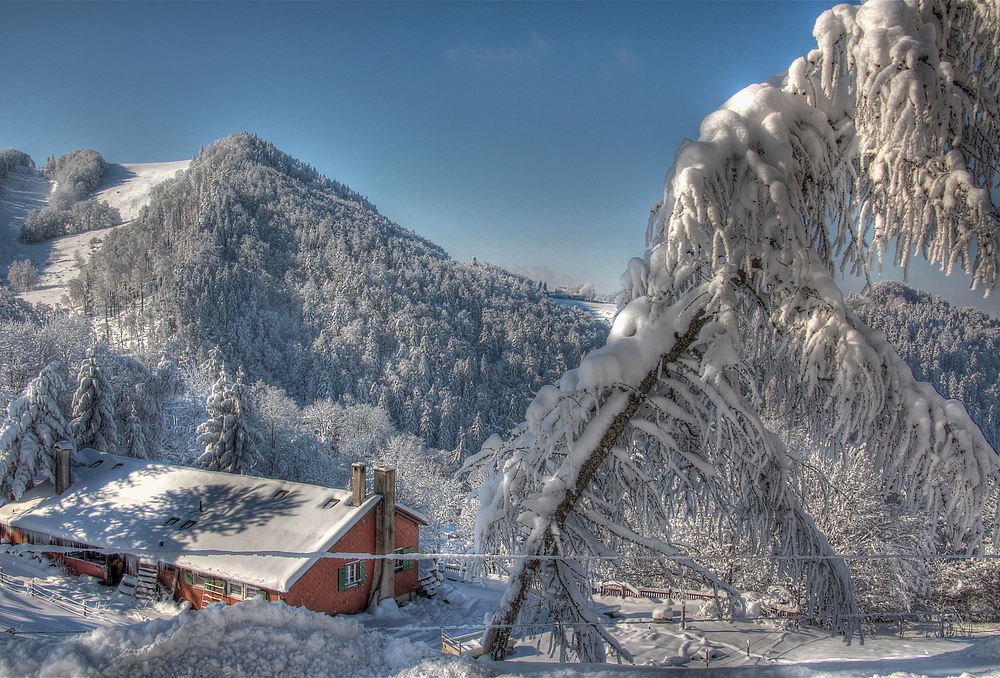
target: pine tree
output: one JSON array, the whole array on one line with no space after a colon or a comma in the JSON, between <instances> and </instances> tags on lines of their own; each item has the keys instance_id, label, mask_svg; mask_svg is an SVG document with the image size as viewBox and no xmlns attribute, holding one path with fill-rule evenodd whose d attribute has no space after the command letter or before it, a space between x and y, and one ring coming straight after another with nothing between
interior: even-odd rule
<instances>
[{"instance_id":1,"label":"pine tree","mask_svg":"<svg viewBox=\"0 0 1000 678\"><path fill-rule=\"evenodd\" d=\"M78 448L92 448L101 452L116 452L119 438L115 416L114 391L105 378L98 365L94 350L90 349L80 369L78 381L79 385L74 395L72 405L73 419L72 423L76 438Z\"/></svg>"},{"instance_id":2,"label":"pine tree","mask_svg":"<svg viewBox=\"0 0 1000 678\"><path fill-rule=\"evenodd\" d=\"M205 445L205 451L196 462L205 469L235 473L246 474L262 460L257 448L263 443L263 436L253 424L254 415L241 368L238 372L235 382L231 381L224 366L205 404L211 418L197 427L199 443Z\"/></svg>"},{"instance_id":3,"label":"pine tree","mask_svg":"<svg viewBox=\"0 0 1000 678\"><path fill-rule=\"evenodd\" d=\"M632 260L624 280L624 302L607 345L537 395L523 424L495 454L484 453L471 464L485 474L478 542L486 551L519 553L483 646L501 659L513 626L549 615L559 647L585 661L603 661L606 644L628 657L588 607L587 568L579 557L607 551L662 559L664 577L680 564L723 589L727 584L669 540L671 520L687 519L706 532L730 531L739 544L771 557L775 571L802 586L806 606L848 637L860 629L853 579L801 502L801 448L847 462L862 459L885 474L879 489L939 517L935 541L950 552L976 552L990 535L982 512L996 496L998 459L963 408L918 382L880 334L865 327L846 307L832 273L839 267L863 274L895 246L897 263L905 267L914 251L949 271L959 262L975 284L992 290L997 280L997 212L989 193L1000 168L1000 115L995 104L1000 78L1000 9L994 2L872 0L861 7L841 5L823 14L816 24L817 48L791 65L782 81L748 87L703 121L699 140L683 144L650 217L646 257Z\"/></svg>"},{"instance_id":4,"label":"pine tree","mask_svg":"<svg viewBox=\"0 0 1000 678\"><path fill-rule=\"evenodd\" d=\"M59 371L62 367L57 361L46 366L36 378L29 383L20 397L11 402L8 408L8 417L0 432L0 501L4 502L17 499L32 486L37 475L54 481L54 458L56 443L72 440L71 428L65 419L57 402L65 386Z\"/></svg>"},{"instance_id":5,"label":"pine tree","mask_svg":"<svg viewBox=\"0 0 1000 678\"><path fill-rule=\"evenodd\" d=\"M146 449L147 445L144 426L135 404L133 404L130 410L126 423L124 434L125 452L126 456L140 459L144 459L148 458Z\"/></svg>"}]
</instances>

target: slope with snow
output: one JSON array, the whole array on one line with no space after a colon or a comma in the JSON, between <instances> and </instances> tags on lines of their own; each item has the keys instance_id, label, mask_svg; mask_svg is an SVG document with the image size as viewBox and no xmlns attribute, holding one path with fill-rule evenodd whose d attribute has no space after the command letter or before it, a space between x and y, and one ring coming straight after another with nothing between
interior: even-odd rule
<instances>
[{"instance_id":1,"label":"slope with snow","mask_svg":"<svg viewBox=\"0 0 1000 678\"><path fill-rule=\"evenodd\" d=\"M137 217L143 207L148 204L151 190L159 184L176 176L177 172L186 170L192 160L172 161L174 162L150 163L114 164L108 169L101 187L91 196L98 201L105 201L120 212L124 224Z\"/></svg>"},{"instance_id":2,"label":"slope with snow","mask_svg":"<svg viewBox=\"0 0 1000 678\"><path fill-rule=\"evenodd\" d=\"M18 239L22 223L29 212L42 210L46 205L54 184L39 174L26 170L14 172L0 183L3 189L0 193L0 273L5 273L10 263L16 260L30 259L39 272L39 282L35 289L20 296L28 302L55 305L64 303L68 282L77 276L77 262L81 259L85 261L100 247L109 229L86 232L31 245L23 245ZM134 219L149 200L152 188L188 168L190 160L163 163L111 164L105 176L101 188L89 197L106 202L120 210L124 223Z\"/></svg>"},{"instance_id":3,"label":"slope with snow","mask_svg":"<svg viewBox=\"0 0 1000 678\"><path fill-rule=\"evenodd\" d=\"M47 205L52 189L52 183L28 168L21 167L11 173L5 178L0 178L0 274L6 275L7 269L12 262L29 258L39 270L46 261L46 244L28 246L19 242L18 238L22 222L31 211L39 211Z\"/></svg>"}]
</instances>

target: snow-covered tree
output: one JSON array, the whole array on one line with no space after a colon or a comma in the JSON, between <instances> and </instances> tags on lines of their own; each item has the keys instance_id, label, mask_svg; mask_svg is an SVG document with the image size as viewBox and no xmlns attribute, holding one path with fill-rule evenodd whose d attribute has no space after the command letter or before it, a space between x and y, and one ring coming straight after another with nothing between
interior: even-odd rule
<instances>
[{"instance_id":1,"label":"snow-covered tree","mask_svg":"<svg viewBox=\"0 0 1000 678\"><path fill-rule=\"evenodd\" d=\"M115 414L114 391L99 367L95 352L91 348L81 366L78 379L78 387L74 395L72 405L73 425L78 448L92 448L102 452L115 452L118 444L119 438Z\"/></svg>"},{"instance_id":2,"label":"snow-covered tree","mask_svg":"<svg viewBox=\"0 0 1000 678\"><path fill-rule=\"evenodd\" d=\"M982 514L998 478L997 456L961 406L917 381L880 334L867 328L849 311L833 277L838 268L862 274L895 248L895 261L905 267L914 253L950 272L958 264L987 292L997 284L998 218L990 194L1000 168L1000 114L996 102L1000 73L1000 5L972 0L872 0L861 6L840 5L820 16L814 32L819 45L776 80L744 89L702 122L699 140L683 143L666 178L663 199L652 206L645 258L632 260L623 279L622 306L606 346L538 393L523 423L495 453L488 450L470 463L486 477L480 496L479 545L483 551L519 554L484 645L501 658L514 625L548 617L558 646L585 661L602 661L606 643L627 657L586 604L588 566L588 555L641 556L668 576L680 565L725 589L726 584L671 540L671 525L680 518L772 558L774 569L803 587L805 608L850 638L860 621L851 574L802 504L803 451L848 461L861 458L882 471L880 490L938 517L936 540L947 551L975 552L989 534Z\"/></svg>"},{"instance_id":3,"label":"snow-covered tree","mask_svg":"<svg viewBox=\"0 0 1000 678\"><path fill-rule=\"evenodd\" d=\"M39 275L36 268L29 259L19 261L12 262L9 267L7 275L8 281L11 287L15 292L22 293L32 290L37 284L39 279Z\"/></svg>"},{"instance_id":4,"label":"snow-covered tree","mask_svg":"<svg viewBox=\"0 0 1000 678\"><path fill-rule=\"evenodd\" d=\"M46 479L54 480L55 467L54 458L57 443L72 440L71 428L62 413L58 401L65 384L60 372L61 366L57 361L45 367L37 377L29 383L22 395L9 404L7 420L0 430L0 501L5 502L18 499L28 489L33 486L34 480L39 474Z\"/></svg>"},{"instance_id":5,"label":"snow-covered tree","mask_svg":"<svg viewBox=\"0 0 1000 678\"><path fill-rule=\"evenodd\" d=\"M254 415L241 368L238 372L235 381L231 381L223 366L205 405L211 418L197 427L199 444L205 445L205 451L196 462L205 469L235 473L246 474L262 460L257 448L263 443L263 436L253 424Z\"/></svg>"},{"instance_id":6,"label":"snow-covered tree","mask_svg":"<svg viewBox=\"0 0 1000 678\"><path fill-rule=\"evenodd\" d=\"M137 406L133 403L128 415L124 432L124 453L128 456L135 458L144 459L148 458L146 449L147 445L145 434L145 428L137 410Z\"/></svg>"}]
</instances>

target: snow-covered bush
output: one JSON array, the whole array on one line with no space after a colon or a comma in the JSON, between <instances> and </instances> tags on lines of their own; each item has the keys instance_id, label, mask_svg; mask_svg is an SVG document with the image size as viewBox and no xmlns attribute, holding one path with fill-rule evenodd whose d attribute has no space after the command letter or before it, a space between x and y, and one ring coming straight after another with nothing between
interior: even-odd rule
<instances>
[{"instance_id":1,"label":"snow-covered bush","mask_svg":"<svg viewBox=\"0 0 1000 678\"><path fill-rule=\"evenodd\" d=\"M7 275L8 281L11 287L15 292L22 293L32 290L37 285L39 278L38 271L29 258L21 261L15 261L9 266Z\"/></svg>"},{"instance_id":2,"label":"snow-covered bush","mask_svg":"<svg viewBox=\"0 0 1000 678\"><path fill-rule=\"evenodd\" d=\"M108 164L99 152L89 149L79 149L55 159L50 158L42 171L45 177L57 184L50 198L50 207L57 210L66 210L85 198L87 194L95 190L99 187L108 168Z\"/></svg>"},{"instance_id":3,"label":"snow-covered bush","mask_svg":"<svg viewBox=\"0 0 1000 678\"><path fill-rule=\"evenodd\" d=\"M440 648L388 636L368 630L347 616L332 617L279 603L252 600L229 606L220 603L196 612L182 613L175 618L100 629L77 636L54 635L37 637L0 634L0 677L25 678L32 676L63 676L115 678L174 678L178 676L244 676L248 678L282 676L337 678L374 678L394 676L440 654ZM488 671L455 671L447 664L464 663L456 658L440 661L441 671L409 672L407 676L446 676L483 678L495 674Z\"/></svg>"},{"instance_id":4,"label":"snow-covered bush","mask_svg":"<svg viewBox=\"0 0 1000 678\"><path fill-rule=\"evenodd\" d=\"M24 166L30 168L34 168L34 163L30 156L24 152L13 149L0 150L0 179L7 177L11 171L15 170L19 166Z\"/></svg>"},{"instance_id":5,"label":"snow-covered bush","mask_svg":"<svg viewBox=\"0 0 1000 678\"><path fill-rule=\"evenodd\" d=\"M26 244L32 244L62 236L111 227L121 223L121 217L118 209L110 206L107 202L99 202L92 200L85 200L74 204L67 209L59 210L49 208L29 213L22 225L20 236L20 240Z\"/></svg>"}]
</instances>

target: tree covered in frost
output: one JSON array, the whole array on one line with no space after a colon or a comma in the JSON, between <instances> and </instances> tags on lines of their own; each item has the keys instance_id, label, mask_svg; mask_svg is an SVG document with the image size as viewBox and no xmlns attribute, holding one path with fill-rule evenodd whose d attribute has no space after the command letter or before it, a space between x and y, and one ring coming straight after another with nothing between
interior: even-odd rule
<instances>
[{"instance_id":1,"label":"tree covered in frost","mask_svg":"<svg viewBox=\"0 0 1000 678\"><path fill-rule=\"evenodd\" d=\"M34 168L34 163L31 157L27 153L13 149L0 150L0 179L5 178L20 165L32 169Z\"/></svg>"},{"instance_id":2,"label":"tree covered in frost","mask_svg":"<svg viewBox=\"0 0 1000 678\"><path fill-rule=\"evenodd\" d=\"M205 451L197 461L200 466L209 470L247 474L262 461L257 448L263 443L263 436L254 425L254 417L242 369L237 374L235 381L231 380L223 366L205 405L211 418L198 427L198 443L205 445Z\"/></svg>"},{"instance_id":3,"label":"tree covered in frost","mask_svg":"<svg viewBox=\"0 0 1000 678\"><path fill-rule=\"evenodd\" d=\"M65 387L60 363L52 363L43 369L39 375L29 383L22 395L9 404L7 420L0 429L0 501L5 502L18 499L28 489L32 488L35 477L40 474L46 479L54 480L55 465L54 460L56 444L72 440L72 431L59 406L59 400Z\"/></svg>"},{"instance_id":4,"label":"tree covered in frost","mask_svg":"<svg viewBox=\"0 0 1000 678\"><path fill-rule=\"evenodd\" d=\"M133 404L130 410L127 418L123 436L123 446L122 453L130 457L142 459L148 458L147 451L147 444L144 426L138 412L135 404Z\"/></svg>"},{"instance_id":5,"label":"tree covered in frost","mask_svg":"<svg viewBox=\"0 0 1000 678\"><path fill-rule=\"evenodd\" d=\"M116 420L114 391L99 366L95 353L92 348L88 353L80 368L78 379L78 386L72 400L72 424L78 448L90 448L103 452L116 453L119 440L118 428Z\"/></svg>"},{"instance_id":6,"label":"tree covered in frost","mask_svg":"<svg viewBox=\"0 0 1000 678\"><path fill-rule=\"evenodd\" d=\"M735 547L770 556L773 569L802 588L804 610L850 637L860 620L852 575L804 504L803 461L809 453L882 470L877 490L938 517L934 542L948 552L976 552L989 536L983 513L997 484L997 457L962 406L917 381L880 333L867 328L849 309L833 278L838 268L861 274L889 254L905 268L914 253L950 272L957 266L988 292L997 279L997 213L990 196L1000 165L1000 113L995 102L1000 78L1000 10L996 4L971 0L872 0L862 6L838 5L816 22L817 48L793 63L783 77L744 89L702 122L699 140L683 143L666 178L663 199L652 206L646 256L631 261L623 278L623 304L606 345L537 394L522 424L503 445L485 450L471 467L484 475L477 538L485 552L515 553L507 588L485 640L486 649L501 658L514 625L548 620L558 646L586 661L602 661L608 645L627 657L587 605L588 577L613 573L616 561L591 562L585 556L611 554L660 570L666 579L695 574L726 590L719 574L693 560L673 531L679 522L730 540Z\"/></svg>"}]
</instances>

